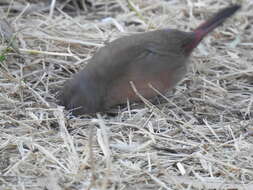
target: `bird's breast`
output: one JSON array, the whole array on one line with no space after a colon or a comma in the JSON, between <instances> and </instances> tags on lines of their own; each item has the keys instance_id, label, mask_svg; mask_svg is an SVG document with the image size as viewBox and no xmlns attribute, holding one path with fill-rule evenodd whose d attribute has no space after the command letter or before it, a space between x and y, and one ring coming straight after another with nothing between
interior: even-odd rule
<instances>
[{"instance_id":1,"label":"bird's breast","mask_svg":"<svg viewBox=\"0 0 253 190\"><path fill-rule=\"evenodd\" d=\"M135 71L129 72L125 75L111 82L112 83L108 86L108 90L106 94L104 102L105 102L105 107L108 108L118 104L124 104L128 101L133 102L140 101L140 98L133 89L130 82L132 82L140 95L148 99L158 95L154 88L163 94L169 89L171 89L178 82L182 79L186 72L186 66L181 67L170 71L166 70L158 73L144 73L140 71L139 72Z\"/></svg>"}]
</instances>

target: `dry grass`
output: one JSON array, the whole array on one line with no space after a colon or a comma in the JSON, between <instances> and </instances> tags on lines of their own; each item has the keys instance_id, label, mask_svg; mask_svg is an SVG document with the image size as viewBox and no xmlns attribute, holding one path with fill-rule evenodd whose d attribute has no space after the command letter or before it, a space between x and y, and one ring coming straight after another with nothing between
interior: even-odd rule
<instances>
[{"instance_id":1,"label":"dry grass","mask_svg":"<svg viewBox=\"0 0 253 190\"><path fill-rule=\"evenodd\" d=\"M0 189L46 189L50 190L115 189L181 189L253 189L253 37L253 0L236 1L210 0L201 1L193 0L120 0L94 1L93 6L89 4L73 12L73 7L66 8L66 4L53 3L40 12L36 9L29 9L25 0L1 1L2 14L17 32L14 46L19 48L20 54L7 48L10 44L1 42L0 91ZM233 2L239 2L244 6L239 12L205 39L193 54L190 69L186 77L175 89L173 95L168 95L166 101L162 105L122 109L116 116L98 115L96 117L74 118L56 104L56 94L66 80L83 67L94 52L106 42L126 34L168 27L189 31L213 13ZM13 37L5 35L6 40L13 41ZM34 7L39 1L30 1Z\"/></svg>"}]
</instances>

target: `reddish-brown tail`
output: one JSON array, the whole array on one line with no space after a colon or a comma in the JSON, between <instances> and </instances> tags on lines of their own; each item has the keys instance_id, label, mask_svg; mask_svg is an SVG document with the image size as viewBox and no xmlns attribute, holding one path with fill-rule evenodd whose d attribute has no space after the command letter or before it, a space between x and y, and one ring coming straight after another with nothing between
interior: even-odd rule
<instances>
[{"instance_id":1,"label":"reddish-brown tail","mask_svg":"<svg viewBox=\"0 0 253 190\"><path fill-rule=\"evenodd\" d=\"M210 32L215 28L221 24L229 17L233 15L241 6L239 5L232 5L232 6L225 8L221 10L217 13L211 18L209 19L194 30L194 32L196 32L200 31L204 32L203 36Z\"/></svg>"},{"instance_id":2,"label":"reddish-brown tail","mask_svg":"<svg viewBox=\"0 0 253 190\"><path fill-rule=\"evenodd\" d=\"M199 43L206 35L212 31L218 26L222 24L226 19L234 14L241 6L239 5L232 5L232 6L225 8L216 13L215 15L206 21L194 30L195 36L196 37L194 41L189 44L185 46L186 50L186 52L191 52Z\"/></svg>"}]
</instances>

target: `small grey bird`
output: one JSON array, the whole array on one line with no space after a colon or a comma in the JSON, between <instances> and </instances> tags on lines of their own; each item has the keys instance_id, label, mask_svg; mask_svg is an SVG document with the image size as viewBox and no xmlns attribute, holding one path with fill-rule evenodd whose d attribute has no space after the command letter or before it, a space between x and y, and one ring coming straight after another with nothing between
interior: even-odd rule
<instances>
[{"instance_id":1,"label":"small grey bird","mask_svg":"<svg viewBox=\"0 0 253 190\"><path fill-rule=\"evenodd\" d=\"M133 90L129 82L132 81L139 93L144 97L148 99L158 95L149 85L150 84L160 92L163 93L175 86L185 75L189 57L194 49L201 41L204 37L222 23L227 18L234 14L240 7L240 5L232 5L232 6L222 9L211 18L199 26L192 32L185 32L173 29L165 29L136 34L120 38L99 49L89 61L86 67L81 71L73 76L73 78L67 81L60 94L60 103L67 109L72 110L74 115L89 114L105 111L113 106L124 103L128 100L131 102L139 101L139 98Z\"/></svg>"}]
</instances>

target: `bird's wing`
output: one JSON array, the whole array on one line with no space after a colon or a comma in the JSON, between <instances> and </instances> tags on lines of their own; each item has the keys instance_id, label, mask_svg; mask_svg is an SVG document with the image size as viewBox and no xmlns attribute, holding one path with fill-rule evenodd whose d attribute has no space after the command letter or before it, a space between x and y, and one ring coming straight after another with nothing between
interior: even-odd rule
<instances>
[{"instance_id":1,"label":"bird's wing","mask_svg":"<svg viewBox=\"0 0 253 190\"><path fill-rule=\"evenodd\" d=\"M178 53L179 52L174 52L174 49L168 49L168 45L164 39L167 34L163 31L154 31L152 32L148 32L120 38L110 43L106 46L99 49L95 54L86 68L90 68L91 72L95 72L97 76L111 80L116 79L121 76L128 72L129 67L133 67L140 68L145 70L148 68L157 67L158 69L161 65L168 64L166 68L173 68L178 65L175 64L177 60L181 60L183 56ZM174 60L176 61L171 61L171 59Z\"/></svg>"}]
</instances>

